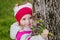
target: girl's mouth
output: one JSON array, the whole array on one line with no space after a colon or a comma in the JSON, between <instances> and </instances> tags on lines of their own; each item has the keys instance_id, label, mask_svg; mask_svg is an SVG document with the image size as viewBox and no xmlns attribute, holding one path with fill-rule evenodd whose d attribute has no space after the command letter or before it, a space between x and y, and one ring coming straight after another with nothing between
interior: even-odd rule
<instances>
[{"instance_id":1,"label":"girl's mouth","mask_svg":"<svg viewBox=\"0 0 60 40\"><path fill-rule=\"evenodd\" d=\"M31 26L31 24L26 25L29 26Z\"/></svg>"},{"instance_id":2,"label":"girl's mouth","mask_svg":"<svg viewBox=\"0 0 60 40\"><path fill-rule=\"evenodd\" d=\"M26 25L26 26L30 27L32 25L30 24Z\"/></svg>"}]
</instances>

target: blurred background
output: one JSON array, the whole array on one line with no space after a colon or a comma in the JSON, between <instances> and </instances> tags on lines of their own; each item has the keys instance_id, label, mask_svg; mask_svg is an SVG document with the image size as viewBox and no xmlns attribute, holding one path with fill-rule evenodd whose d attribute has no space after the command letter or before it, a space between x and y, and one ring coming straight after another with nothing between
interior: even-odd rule
<instances>
[{"instance_id":1,"label":"blurred background","mask_svg":"<svg viewBox=\"0 0 60 40\"><path fill-rule=\"evenodd\" d=\"M27 0L0 0L0 40L11 40L10 37L10 28L11 24L12 24L16 21L14 17L14 13L13 9L15 4L17 3L21 4Z\"/></svg>"}]
</instances>

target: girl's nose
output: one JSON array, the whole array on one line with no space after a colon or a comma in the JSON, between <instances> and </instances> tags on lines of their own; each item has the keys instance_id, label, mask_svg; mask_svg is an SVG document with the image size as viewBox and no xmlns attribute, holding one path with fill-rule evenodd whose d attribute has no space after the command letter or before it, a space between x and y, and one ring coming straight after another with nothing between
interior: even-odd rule
<instances>
[{"instance_id":1,"label":"girl's nose","mask_svg":"<svg viewBox=\"0 0 60 40\"><path fill-rule=\"evenodd\" d=\"M26 24L29 24L31 22L28 20L26 20Z\"/></svg>"}]
</instances>

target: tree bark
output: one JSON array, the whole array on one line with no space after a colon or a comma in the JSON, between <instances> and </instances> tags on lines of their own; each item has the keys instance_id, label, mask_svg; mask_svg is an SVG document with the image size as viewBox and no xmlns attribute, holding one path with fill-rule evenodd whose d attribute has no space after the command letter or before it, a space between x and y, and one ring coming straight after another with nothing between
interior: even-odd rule
<instances>
[{"instance_id":1,"label":"tree bark","mask_svg":"<svg viewBox=\"0 0 60 40\"><path fill-rule=\"evenodd\" d=\"M43 19L45 23L46 28L51 32L55 35L54 36L50 36L49 35L48 40L60 40L60 0L33 0L33 15L36 15L34 17L41 19Z\"/></svg>"}]
</instances>

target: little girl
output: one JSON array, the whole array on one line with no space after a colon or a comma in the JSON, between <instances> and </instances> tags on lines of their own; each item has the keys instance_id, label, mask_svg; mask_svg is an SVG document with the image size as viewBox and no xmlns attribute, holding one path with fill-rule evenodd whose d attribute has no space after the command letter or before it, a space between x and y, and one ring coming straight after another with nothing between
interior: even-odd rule
<instances>
[{"instance_id":1,"label":"little girl","mask_svg":"<svg viewBox=\"0 0 60 40\"><path fill-rule=\"evenodd\" d=\"M15 23L11 25L10 31L10 35L11 39L20 40L45 40L46 39L48 34L48 30L46 28L41 35L38 35L32 36L32 30L31 30L33 22L32 15L32 5L29 3L25 3L27 4L20 5L16 5L14 8L14 13L15 11L14 15L17 21L16 23L15 21Z\"/></svg>"}]
</instances>

